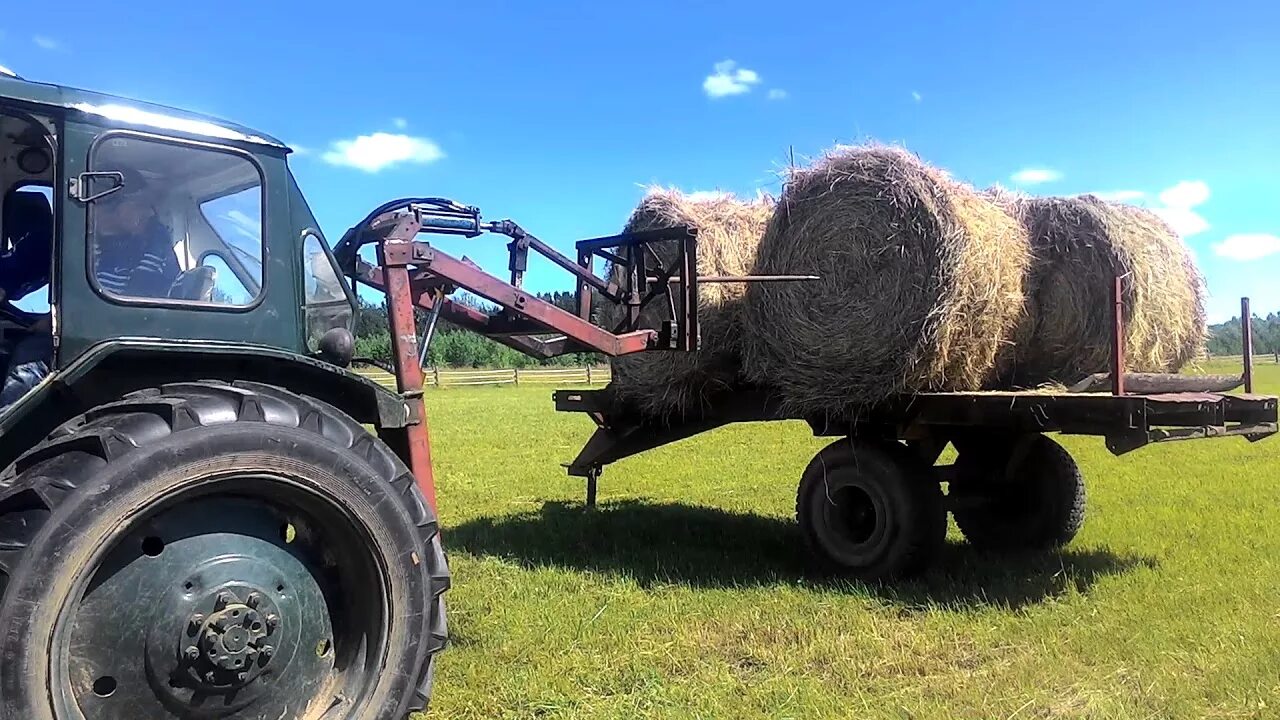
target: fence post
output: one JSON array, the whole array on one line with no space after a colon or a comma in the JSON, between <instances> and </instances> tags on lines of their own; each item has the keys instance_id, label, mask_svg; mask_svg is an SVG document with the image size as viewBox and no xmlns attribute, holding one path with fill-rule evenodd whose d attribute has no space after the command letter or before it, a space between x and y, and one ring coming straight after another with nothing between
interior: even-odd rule
<instances>
[{"instance_id":1,"label":"fence post","mask_svg":"<svg viewBox=\"0 0 1280 720\"><path fill-rule=\"evenodd\" d=\"M519 368L513 368L513 381L516 386L520 385L519 384Z\"/></svg>"},{"instance_id":2,"label":"fence post","mask_svg":"<svg viewBox=\"0 0 1280 720\"><path fill-rule=\"evenodd\" d=\"M440 374L439 367L435 366L433 369L433 381L436 388L440 387Z\"/></svg>"},{"instance_id":3,"label":"fence post","mask_svg":"<svg viewBox=\"0 0 1280 720\"><path fill-rule=\"evenodd\" d=\"M585 366L586 372L586 381L588 385L592 385L592 369L590 364Z\"/></svg>"}]
</instances>

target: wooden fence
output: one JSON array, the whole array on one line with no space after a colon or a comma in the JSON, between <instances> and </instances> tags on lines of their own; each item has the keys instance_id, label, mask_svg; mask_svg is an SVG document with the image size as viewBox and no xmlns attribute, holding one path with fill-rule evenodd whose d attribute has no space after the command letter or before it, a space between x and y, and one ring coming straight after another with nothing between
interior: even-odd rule
<instances>
[{"instance_id":1,"label":"wooden fence","mask_svg":"<svg viewBox=\"0 0 1280 720\"><path fill-rule=\"evenodd\" d=\"M424 371L426 385L434 387L451 387L497 385L606 385L611 379L610 368L606 366L583 366L579 367L545 367L522 369L450 369L428 368ZM395 387L394 377L379 367L356 367L356 372L388 387Z\"/></svg>"}]
</instances>

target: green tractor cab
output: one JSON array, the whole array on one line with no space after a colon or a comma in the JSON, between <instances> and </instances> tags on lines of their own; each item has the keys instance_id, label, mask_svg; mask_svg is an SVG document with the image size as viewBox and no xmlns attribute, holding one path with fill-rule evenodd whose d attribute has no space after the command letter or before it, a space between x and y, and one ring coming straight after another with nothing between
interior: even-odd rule
<instances>
[{"instance_id":1,"label":"green tractor cab","mask_svg":"<svg viewBox=\"0 0 1280 720\"><path fill-rule=\"evenodd\" d=\"M435 656L446 640L442 594L449 582L434 512L403 460L413 419L402 397L347 370L354 297L287 165L288 148L269 136L219 120L79 90L25 81L0 73L0 286L0 343L10 375L0 422L0 719L209 718L401 718L426 706Z\"/></svg>"}]
</instances>

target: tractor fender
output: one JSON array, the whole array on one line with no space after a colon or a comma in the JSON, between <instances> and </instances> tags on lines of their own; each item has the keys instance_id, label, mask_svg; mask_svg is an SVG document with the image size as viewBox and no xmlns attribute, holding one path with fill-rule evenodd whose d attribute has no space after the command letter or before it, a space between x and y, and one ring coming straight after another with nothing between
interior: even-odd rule
<instances>
[{"instance_id":1,"label":"tractor fender","mask_svg":"<svg viewBox=\"0 0 1280 720\"><path fill-rule=\"evenodd\" d=\"M203 380L248 381L278 386L337 407L362 424L374 425L398 454L405 429L419 422L400 395L354 372L317 359L273 347L212 341L183 341L140 338L110 340L95 345L47 377L38 387L0 415L0 467L5 466L70 418L136 390L172 383Z\"/></svg>"}]
</instances>

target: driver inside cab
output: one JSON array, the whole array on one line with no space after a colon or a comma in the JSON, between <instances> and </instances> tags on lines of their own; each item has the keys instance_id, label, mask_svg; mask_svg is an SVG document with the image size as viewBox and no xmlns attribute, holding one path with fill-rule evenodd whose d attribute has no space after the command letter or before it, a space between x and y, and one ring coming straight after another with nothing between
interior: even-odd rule
<instances>
[{"instance_id":1,"label":"driver inside cab","mask_svg":"<svg viewBox=\"0 0 1280 720\"><path fill-rule=\"evenodd\" d=\"M133 168L124 168L121 188L95 200L92 215L94 234L92 272L101 290L109 295L136 298L168 298L182 274L175 252L173 234L161 221L144 177ZM32 223L31 230L13 236L13 249L0 256L0 301L10 302L49 282L54 226L50 223ZM10 356L0 395L0 409L7 408L36 386L48 374L53 350L50 319L47 313L28 328L30 333L16 344Z\"/></svg>"}]
</instances>

